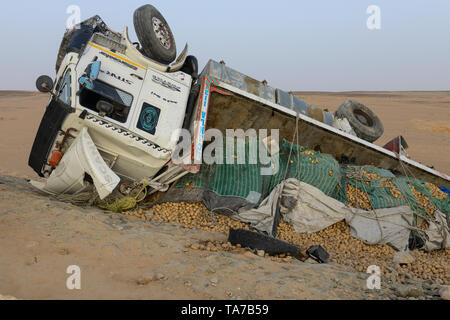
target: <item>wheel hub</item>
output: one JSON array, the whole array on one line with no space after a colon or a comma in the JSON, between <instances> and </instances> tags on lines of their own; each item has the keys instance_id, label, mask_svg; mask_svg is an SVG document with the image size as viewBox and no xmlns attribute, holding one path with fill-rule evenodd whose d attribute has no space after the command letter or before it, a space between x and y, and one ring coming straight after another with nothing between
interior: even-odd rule
<instances>
[{"instance_id":1,"label":"wheel hub","mask_svg":"<svg viewBox=\"0 0 450 320\"><path fill-rule=\"evenodd\" d=\"M167 25L163 23L159 18L153 17L152 19L152 23L154 32L160 43L165 49L169 50L172 46L170 34Z\"/></svg>"},{"instance_id":2,"label":"wheel hub","mask_svg":"<svg viewBox=\"0 0 450 320\"><path fill-rule=\"evenodd\" d=\"M357 110L354 110L354 114L358 120L360 122L366 126L371 127L373 126L373 122L369 115L366 114L366 113L359 109L355 109Z\"/></svg>"}]
</instances>

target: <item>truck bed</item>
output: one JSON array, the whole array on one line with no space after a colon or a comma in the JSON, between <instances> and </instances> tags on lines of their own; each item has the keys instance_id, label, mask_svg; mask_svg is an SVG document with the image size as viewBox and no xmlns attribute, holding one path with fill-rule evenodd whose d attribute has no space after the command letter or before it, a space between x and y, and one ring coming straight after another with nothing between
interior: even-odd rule
<instances>
[{"instance_id":1,"label":"truck bed","mask_svg":"<svg viewBox=\"0 0 450 320\"><path fill-rule=\"evenodd\" d=\"M299 144L333 156L338 160L354 158L354 165L371 165L393 171L403 175L425 180L440 186L450 188L450 176L437 171L417 162L332 127L333 116L284 91L273 88L263 83L253 79L220 63L210 60L201 74L200 79L202 85L196 106L194 122L194 158L200 155L204 131L210 128L220 129L223 133L227 129L280 129L280 139L291 141L295 130L297 111L299 114Z\"/></svg>"}]
</instances>

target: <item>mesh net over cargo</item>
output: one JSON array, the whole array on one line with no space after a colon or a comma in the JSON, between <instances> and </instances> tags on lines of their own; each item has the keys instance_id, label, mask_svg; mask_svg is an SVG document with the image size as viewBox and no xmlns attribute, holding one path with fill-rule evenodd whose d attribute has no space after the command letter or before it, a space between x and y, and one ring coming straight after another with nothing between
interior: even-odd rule
<instances>
[{"instance_id":1,"label":"mesh net over cargo","mask_svg":"<svg viewBox=\"0 0 450 320\"><path fill-rule=\"evenodd\" d=\"M371 166L341 166L333 157L286 141L281 142L277 162L270 164L262 164L259 160L253 165L249 160L250 149L248 140L244 141L246 158L243 164L237 164L237 159L234 164L225 164L226 150L224 142L222 164L202 165L199 174L189 174L179 181L174 189L187 193L192 190L198 190L210 209L219 206L224 206L236 210L240 208L256 206L271 193L274 188L286 179L295 178L319 189L327 195L340 201L349 206L370 211L378 209L405 206L410 206L417 214L416 225L420 225L420 220L432 215L436 209L450 215L450 198L436 186L425 181L407 177L396 177L391 171ZM279 169L270 175L263 175L261 170L270 166ZM235 152L239 140L235 140ZM237 158L236 153L230 156Z\"/></svg>"},{"instance_id":2,"label":"mesh net over cargo","mask_svg":"<svg viewBox=\"0 0 450 320\"><path fill-rule=\"evenodd\" d=\"M257 205L270 194L275 187L287 178L296 178L316 187L329 196L335 197L339 191L339 185L341 177L339 163L329 155L318 152L284 141L280 145L280 149L276 163L263 164L260 158L255 165L249 161L250 157L249 141L245 141L246 160L244 164L237 164L237 158L235 164L222 164L202 165L199 174L189 174L179 181L174 189L203 189L221 197L233 197L240 198L245 203ZM270 166L275 171L271 175L263 174L263 169L268 169ZM224 143L223 154L223 162L225 162L226 148ZM258 156L260 146L258 142ZM233 154L234 159L238 156Z\"/></svg>"},{"instance_id":3,"label":"mesh net over cargo","mask_svg":"<svg viewBox=\"0 0 450 320\"><path fill-rule=\"evenodd\" d=\"M436 209L449 214L449 197L434 185L425 181L407 177L397 177L387 170L368 166L351 166L342 168L342 179L338 200L350 206L367 210L395 207L406 205L411 207L414 211L426 215L432 215Z\"/></svg>"},{"instance_id":4,"label":"mesh net over cargo","mask_svg":"<svg viewBox=\"0 0 450 320\"><path fill-rule=\"evenodd\" d=\"M336 199L352 207L368 210L401 206L406 204L399 191L393 181L396 177L390 171L373 167L366 166L362 167L358 166L348 166L341 169L342 177L339 194Z\"/></svg>"}]
</instances>

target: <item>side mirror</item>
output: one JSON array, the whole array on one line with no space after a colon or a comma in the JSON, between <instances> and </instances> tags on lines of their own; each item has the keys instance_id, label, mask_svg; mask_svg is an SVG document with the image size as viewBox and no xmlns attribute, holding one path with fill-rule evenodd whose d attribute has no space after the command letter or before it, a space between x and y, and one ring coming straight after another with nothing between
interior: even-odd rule
<instances>
[{"instance_id":1,"label":"side mirror","mask_svg":"<svg viewBox=\"0 0 450 320\"><path fill-rule=\"evenodd\" d=\"M53 81L49 76L43 75L42 74L36 81L36 87L38 90L39 91L43 93L48 93L52 91L54 86L54 82Z\"/></svg>"}]
</instances>

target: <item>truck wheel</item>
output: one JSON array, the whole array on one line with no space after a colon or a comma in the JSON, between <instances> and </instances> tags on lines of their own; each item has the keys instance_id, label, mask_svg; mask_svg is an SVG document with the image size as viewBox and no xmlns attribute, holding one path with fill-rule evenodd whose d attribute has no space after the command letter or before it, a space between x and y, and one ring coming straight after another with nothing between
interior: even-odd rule
<instances>
[{"instance_id":1,"label":"truck wheel","mask_svg":"<svg viewBox=\"0 0 450 320\"><path fill-rule=\"evenodd\" d=\"M169 64L175 60L176 56L176 46L174 37L168 24L160 12L153 5L144 5L136 10L134 13L134 25L136 33L142 47L143 53L149 57L161 63Z\"/></svg>"},{"instance_id":2,"label":"truck wheel","mask_svg":"<svg viewBox=\"0 0 450 320\"><path fill-rule=\"evenodd\" d=\"M335 116L339 118L346 118L349 122L351 126L359 138L363 139L369 142L374 142L383 135L384 131L383 125L378 117L369 108L362 104L356 101L352 100L346 100L340 107L336 112Z\"/></svg>"}]
</instances>

